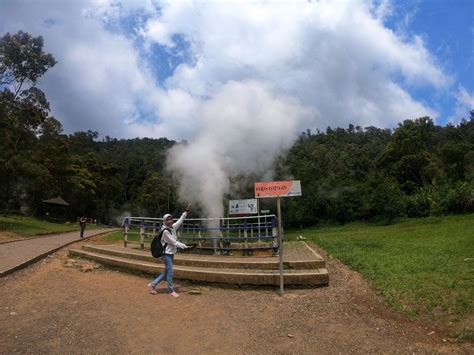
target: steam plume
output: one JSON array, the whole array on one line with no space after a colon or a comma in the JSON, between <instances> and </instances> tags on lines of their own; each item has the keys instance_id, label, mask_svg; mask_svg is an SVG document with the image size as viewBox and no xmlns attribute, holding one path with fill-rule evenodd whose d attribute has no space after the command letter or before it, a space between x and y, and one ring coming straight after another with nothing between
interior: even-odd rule
<instances>
[{"instance_id":1,"label":"steam plume","mask_svg":"<svg viewBox=\"0 0 474 355\"><path fill-rule=\"evenodd\" d=\"M237 82L231 81L223 86L213 97L203 103L200 109L201 129L193 139L187 144L178 145L171 150L168 159L168 167L180 177L180 199L198 202L203 206L205 215L209 217L223 217L223 197L230 189L229 178L242 173L271 174L272 165L276 156L283 151L289 148L294 140L302 120L309 116L310 112L294 100L287 97L273 95L267 86L257 81Z\"/></svg>"}]
</instances>

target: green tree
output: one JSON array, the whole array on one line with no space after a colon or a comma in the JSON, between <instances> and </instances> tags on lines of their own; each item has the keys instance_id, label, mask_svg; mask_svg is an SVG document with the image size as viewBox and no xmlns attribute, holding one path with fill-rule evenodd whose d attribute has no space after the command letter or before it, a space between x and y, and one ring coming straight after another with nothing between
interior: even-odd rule
<instances>
[{"instance_id":1,"label":"green tree","mask_svg":"<svg viewBox=\"0 0 474 355\"><path fill-rule=\"evenodd\" d=\"M330 221L343 223L363 218L373 218L375 214L369 214L364 206L364 193L370 190L366 187L368 178L376 169L375 161L391 137L391 131L372 127L362 128L351 125L347 130L339 128L335 129L329 128L324 133L320 132L313 134L309 131L303 132L285 157L278 162L277 169L279 179L285 179L290 176L300 179L303 187L303 197L296 199L290 199L283 204L285 214L296 225L313 225L321 222Z\"/></svg>"},{"instance_id":2,"label":"green tree","mask_svg":"<svg viewBox=\"0 0 474 355\"><path fill-rule=\"evenodd\" d=\"M31 161L31 152L41 132L43 123L48 119L49 105L43 92L35 86L38 80L50 67L54 66L56 62L51 54L43 52L43 37L33 37L29 34L20 31L13 35L9 33L0 38L0 88L2 88L0 95L0 191L3 197L0 204L3 209L18 209L23 201L30 180L36 177L45 175L43 168Z\"/></svg>"},{"instance_id":3,"label":"green tree","mask_svg":"<svg viewBox=\"0 0 474 355\"><path fill-rule=\"evenodd\" d=\"M51 54L43 52L43 37L34 37L28 33L20 31L12 36L9 32L0 39L0 85L12 86L15 98L21 92L24 84L35 85L40 77L44 75L47 70L55 65L56 61Z\"/></svg>"},{"instance_id":4,"label":"green tree","mask_svg":"<svg viewBox=\"0 0 474 355\"><path fill-rule=\"evenodd\" d=\"M386 172L397 180L403 190L408 193L414 193L417 189L430 184L441 175L440 165L436 155L434 153L434 149L436 145L436 134L440 129L433 124L433 121L429 117L424 117L414 120L405 120L394 132L392 141L387 144L378 160L379 166Z\"/></svg>"},{"instance_id":5,"label":"green tree","mask_svg":"<svg viewBox=\"0 0 474 355\"><path fill-rule=\"evenodd\" d=\"M459 125L448 124L441 132L439 152L438 153L442 162L444 171L451 183L458 181L469 180L473 178L472 171L474 164L474 110L470 110L470 120L462 119Z\"/></svg>"}]
</instances>

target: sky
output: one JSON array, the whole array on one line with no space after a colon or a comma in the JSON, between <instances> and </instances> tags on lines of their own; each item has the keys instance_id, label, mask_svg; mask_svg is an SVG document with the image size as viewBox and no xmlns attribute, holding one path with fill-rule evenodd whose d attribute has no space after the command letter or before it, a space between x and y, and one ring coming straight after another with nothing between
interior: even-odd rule
<instances>
[{"instance_id":1,"label":"sky","mask_svg":"<svg viewBox=\"0 0 474 355\"><path fill-rule=\"evenodd\" d=\"M178 179L180 200L200 203L204 217L223 216L223 198L227 193L235 199L254 197L235 195L239 188L232 183L244 176L256 176L262 181L272 180L275 159L291 147L300 132L350 126L393 128L403 120L429 116L439 125L456 124L474 108L474 0L269 0L265 1L185 0L166 1L148 0L0 0L0 33L23 31L44 38L44 49L56 58L57 64L44 75L38 84L50 102L51 114L61 122L65 133L90 130L99 132L99 138L165 137L188 143L175 145L169 152L165 166ZM287 175L288 180L299 178Z\"/></svg>"},{"instance_id":2,"label":"sky","mask_svg":"<svg viewBox=\"0 0 474 355\"><path fill-rule=\"evenodd\" d=\"M309 129L325 130L327 126L346 128L349 124L389 128L406 119L430 115L438 124L457 123L474 107L474 0L427 0L237 1L73 0L0 0L0 34L22 30L45 39L44 50L53 54L58 63L45 74L38 85L45 93L51 105L51 114L61 122L66 133L82 130L98 131L101 138L107 136L118 138L153 137L193 140L215 123L206 116L206 109L213 105L225 113L215 121L225 120L226 111L245 110L240 114L255 114L255 106L284 106L290 116L279 119L291 121L288 136ZM265 132L265 126L288 124L269 117L259 122L249 117L248 123ZM246 94L254 90L261 92L263 101L255 102Z\"/></svg>"}]
</instances>

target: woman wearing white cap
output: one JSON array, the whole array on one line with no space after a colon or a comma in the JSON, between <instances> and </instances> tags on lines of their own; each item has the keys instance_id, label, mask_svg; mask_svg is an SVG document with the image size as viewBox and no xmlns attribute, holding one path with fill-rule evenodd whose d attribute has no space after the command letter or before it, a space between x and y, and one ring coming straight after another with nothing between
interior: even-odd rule
<instances>
[{"instance_id":1,"label":"woman wearing white cap","mask_svg":"<svg viewBox=\"0 0 474 355\"><path fill-rule=\"evenodd\" d=\"M173 260L178 248L183 249L190 248L183 243L179 242L176 232L182 224L192 204L188 203L187 207L179 219L179 220L173 223L173 218L171 214L165 214L163 217L163 223L162 230L164 229L161 242L163 246L166 246L162 257L165 265L165 270L156 277L148 286L151 294L157 294L156 287L162 280L166 278L169 294L173 297L177 298L180 295L174 291L173 284Z\"/></svg>"}]
</instances>

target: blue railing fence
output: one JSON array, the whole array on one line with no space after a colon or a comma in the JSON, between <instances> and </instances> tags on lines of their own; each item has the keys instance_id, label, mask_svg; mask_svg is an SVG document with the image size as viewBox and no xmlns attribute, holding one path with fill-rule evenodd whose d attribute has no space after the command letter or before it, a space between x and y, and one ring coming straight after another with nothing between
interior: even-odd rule
<instances>
[{"instance_id":1,"label":"blue railing fence","mask_svg":"<svg viewBox=\"0 0 474 355\"><path fill-rule=\"evenodd\" d=\"M270 250L274 253L277 253L279 248L278 241L278 234L277 219L275 215L263 215L259 216L228 217L214 218L194 218L186 219L181 227L177 232L179 240L187 244L194 243L197 251L211 250L216 254L226 254L235 251L247 251L250 255L256 250ZM142 250L160 231L163 223L162 218L140 217L127 217L123 224L124 242L124 246L127 247L129 243L137 243Z\"/></svg>"}]
</instances>

